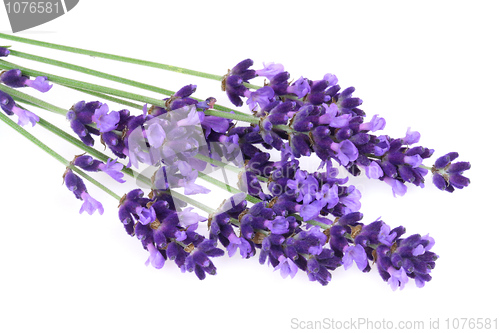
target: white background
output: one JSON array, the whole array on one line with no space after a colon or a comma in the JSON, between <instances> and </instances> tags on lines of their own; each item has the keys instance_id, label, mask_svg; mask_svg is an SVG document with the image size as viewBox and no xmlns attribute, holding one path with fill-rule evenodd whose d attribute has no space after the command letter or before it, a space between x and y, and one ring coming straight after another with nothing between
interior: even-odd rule
<instances>
[{"instance_id":1,"label":"white background","mask_svg":"<svg viewBox=\"0 0 500 333\"><path fill-rule=\"evenodd\" d=\"M0 308L0 332L96 332L199 331L214 327L219 332L294 331L292 321L348 320L362 317L372 321L423 321L428 329L430 319L440 319L440 329L446 328L446 318L498 318L498 188L499 65L497 5L495 1L311 1L303 2L285 1L144 1L138 2L86 0L61 18L15 35L46 41L155 61L222 75L241 59L253 58L258 69L266 61L282 62L294 78L320 79L327 72L336 74L343 88L354 85L369 118L376 113L387 119L386 133L394 137L404 136L408 126L422 134L421 144L436 149L435 157L457 150L461 160L471 161L472 169L465 174L473 181L469 187L451 194L439 191L429 182L425 189L411 187L404 198L393 198L390 188L381 182L359 179L355 181L363 190L362 209L367 224L380 216L391 226L405 225L408 233L430 234L436 241L435 251L440 255L430 283L418 290L412 280L403 291L393 292L375 270L368 274L340 268L333 273L332 281L326 288L311 282L302 271L292 280L284 280L270 267L259 265L257 258L215 258L218 274L200 282L193 274L182 274L171 261L161 271L143 265L148 255L137 240L126 235L117 217L117 202L89 184L89 192L106 206L103 216L79 215L80 202L61 184L64 167L4 124L0 124ZM215 96L223 105L229 105L217 82L158 70L35 47L0 39L0 43L20 50L84 65L175 90L190 82L198 85L197 97ZM79 100L93 98L57 87L42 97L66 109ZM79 152L37 127L28 129L69 159ZM104 81L11 57L8 61L98 83ZM65 118L43 112L42 116L70 130ZM0 32L11 33L5 11L0 8ZM119 195L131 189L133 183L112 187ZM149 96L163 98L155 93L143 92Z\"/></svg>"}]
</instances>

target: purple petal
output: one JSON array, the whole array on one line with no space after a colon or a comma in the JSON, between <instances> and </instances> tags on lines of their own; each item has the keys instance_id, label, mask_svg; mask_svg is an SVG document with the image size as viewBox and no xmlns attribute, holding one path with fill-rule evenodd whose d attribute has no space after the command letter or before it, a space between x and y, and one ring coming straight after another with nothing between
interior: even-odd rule
<instances>
[{"instance_id":1,"label":"purple petal","mask_svg":"<svg viewBox=\"0 0 500 333\"><path fill-rule=\"evenodd\" d=\"M158 148L162 146L166 137L165 131L164 130L162 126L158 123L155 123L150 125L146 131L147 139L150 145L154 147L154 148Z\"/></svg>"},{"instance_id":2,"label":"purple petal","mask_svg":"<svg viewBox=\"0 0 500 333\"><path fill-rule=\"evenodd\" d=\"M188 111L187 116L183 119L182 119L177 122L177 126L193 126L200 125L200 118L196 109L196 105L190 105L177 110L181 110Z\"/></svg>"},{"instance_id":3,"label":"purple petal","mask_svg":"<svg viewBox=\"0 0 500 333\"><path fill-rule=\"evenodd\" d=\"M413 249L412 254L413 256L417 256L421 255L425 253L425 249L424 249L423 245L419 244L416 248Z\"/></svg>"},{"instance_id":4,"label":"purple petal","mask_svg":"<svg viewBox=\"0 0 500 333\"><path fill-rule=\"evenodd\" d=\"M385 176L384 181L392 187L394 197L398 196L396 195L402 196L406 193L407 189L406 185L404 184L400 181L393 178L387 177L386 178Z\"/></svg>"},{"instance_id":5,"label":"purple petal","mask_svg":"<svg viewBox=\"0 0 500 333\"><path fill-rule=\"evenodd\" d=\"M163 256L158 250L152 243L147 244L147 248L149 252L149 257L145 263L145 265L147 265L151 264L154 268L159 269L163 267L165 262L165 258Z\"/></svg>"},{"instance_id":6,"label":"purple petal","mask_svg":"<svg viewBox=\"0 0 500 333\"><path fill-rule=\"evenodd\" d=\"M300 216L305 220L303 221L308 221L313 219L318 216L320 212L323 207L322 203L319 201L315 201L311 203L303 205L300 209Z\"/></svg>"},{"instance_id":7,"label":"purple petal","mask_svg":"<svg viewBox=\"0 0 500 333\"><path fill-rule=\"evenodd\" d=\"M379 164L375 161L372 161L369 166L365 167L365 170L367 178L372 179L378 179L384 176L384 173L382 169Z\"/></svg>"},{"instance_id":8,"label":"purple petal","mask_svg":"<svg viewBox=\"0 0 500 333\"><path fill-rule=\"evenodd\" d=\"M389 284L394 291L399 287L402 290L409 279L408 278L403 268L401 268L398 270L391 266L387 271L391 275L388 281Z\"/></svg>"},{"instance_id":9,"label":"purple petal","mask_svg":"<svg viewBox=\"0 0 500 333\"><path fill-rule=\"evenodd\" d=\"M289 258L285 258L282 254L278 259L280 263L276 266L275 270L280 269L280 273L282 277L283 278L287 278L285 277L289 276L293 279L298 270L298 266Z\"/></svg>"},{"instance_id":10,"label":"purple petal","mask_svg":"<svg viewBox=\"0 0 500 333\"><path fill-rule=\"evenodd\" d=\"M33 127L39 121L39 117L33 113L29 111L20 108L16 106L14 106L11 111L18 116L18 125L23 126L27 125L30 122Z\"/></svg>"},{"instance_id":11,"label":"purple petal","mask_svg":"<svg viewBox=\"0 0 500 333\"><path fill-rule=\"evenodd\" d=\"M139 217L139 222L143 225L147 225L155 221L156 219L156 213L153 207L148 208L144 208L144 206L138 215Z\"/></svg>"},{"instance_id":12,"label":"purple petal","mask_svg":"<svg viewBox=\"0 0 500 333\"><path fill-rule=\"evenodd\" d=\"M408 128L405 138L403 140L404 143L408 145L410 145L419 142L420 138L420 133L416 131L411 131L411 128Z\"/></svg>"},{"instance_id":13,"label":"purple petal","mask_svg":"<svg viewBox=\"0 0 500 333\"><path fill-rule=\"evenodd\" d=\"M344 255L342 259L342 263L346 270L352 266L353 261L356 262L357 267L361 270L365 269L368 263L366 252L360 244L356 244L355 246L346 246L344 249Z\"/></svg>"},{"instance_id":14,"label":"purple petal","mask_svg":"<svg viewBox=\"0 0 500 333\"><path fill-rule=\"evenodd\" d=\"M309 85L308 80L302 77L300 77L300 78L287 88L287 92L293 94L297 95L298 98L302 98L309 93L311 89Z\"/></svg>"},{"instance_id":15,"label":"purple petal","mask_svg":"<svg viewBox=\"0 0 500 333\"><path fill-rule=\"evenodd\" d=\"M106 164L100 164L99 169L107 174L115 180L119 182L120 183L125 183L125 180L121 179L125 176L124 175L121 171L123 169L123 165L122 164L117 162L118 159L112 160L109 158Z\"/></svg>"},{"instance_id":16,"label":"purple petal","mask_svg":"<svg viewBox=\"0 0 500 333\"><path fill-rule=\"evenodd\" d=\"M114 111L108 114L109 108L106 104L102 104L99 108L95 110L93 117L92 115L92 120L101 133L109 132L116 129L117 125L120 120L120 116L118 112Z\"/></svg>"},{"instance_id":17,"label":"purple petal","mask_svg":"<svg viewBox=\"0 0 500 333\"><path fill-rule=\"evenodd\" d=\"M36 80L26 80L25 84L39 91L44 93L48 91L52 88L52 86L47 79L47 77L43 76L39 76L34 79Z\"/></svg>"},{"instance_id":18,"label":"purple petal","mask_svg":"<svg viewBox=\"0 0 500 333\"><path fill-rule=\"evenodd\" d=\"M92 215L96 210L98 211L100 215L102 215L104 211L102 204L90 196L87 192L83 192L81 196L84 201L79 212L81 215L84 211L86 212L90 215Z\"/></svg>"},{"instance_id":19,"label":"purple petal","mask_svg":"<svg viewBox=\"0 0 500 333\"><path fill-rule=\"evenodd\" d=\"M276 64L273 62L269 62L271 63L264 64L264 68L260 70L256 70L255 73L259 76L263 76L269 79L270 80L272 80L274 76L282 72L284 72L284 66L281 64Z\"/></svg>"},{"instance_id":20,"label":"purple petal","mask_svg":"<svg viewBox=\"0 0 500 333\"><path fill-rule=\"evenodd\" d=\"M214 116L205 116L202 122L202 125L211 129L218 133L222 133L226 132L229 127L229 120L221 118Z\"/></svg>"}]
</instances>

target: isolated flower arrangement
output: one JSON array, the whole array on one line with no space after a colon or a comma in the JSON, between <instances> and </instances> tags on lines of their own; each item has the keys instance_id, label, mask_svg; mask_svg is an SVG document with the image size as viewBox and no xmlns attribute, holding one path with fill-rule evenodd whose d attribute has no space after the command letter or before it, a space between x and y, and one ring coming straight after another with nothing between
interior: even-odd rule
<instances>
[{"instance_id":1,"label":"isolated flower arrangement","mask_svg":"<svg viewBox=\"0 0 500 333\"><path fill-rule=\"evenodd\" d=\"M301 269L311 280L326 285L331 279L331 272L342 265L346 270L355 264L362 272L369 272L375 266L382 278L395 290L403 287L412 278L419 288L430 280L437 256L432 250L434 238L417 234L406 236L404 226L391 227L380 219L367 224L361 222L360 190L349 184L349 177L364 176L386 182L396 196L404 195L409 183L422 188L429 173L436 188L449 192L469 186L470 180L461 174L470 168L470 162L455 162L459 154L452 152L440 157L430 167L424 164L435 150L417 145L421 134L409 129L402 139L380 133L387 122L376 114L370 118L359 108L363 100L353 96L354 88L341 89L334 74L326 74L322 79L312 80L302 77L292 82L281 64L270 63L255 71L252 59L243 60L223 76L214 75L161 64L0 34L0 38L61 50L170 70L220 81L231 103L252 112L241 111L217 105L215 98L195 99L196 85L186 85L175 92L71 64L18 51L11 47L0 47L0 107L0 119L64 164L64 184L82 203L80 213L103 213L103 206L89 194L84 179L119 200L118 217L128 234L137 238L150 255L146 262L159 270L170 259L183 271L194 272L200 280L217 273L212 258L228 254L248 258L258 255L260 264L268 263L284 277L293 277ZM165 95L165 99L157 99L33 70L5 61L14 57L24 58L78 71ZM75 88L75 96L82 92L96 96L96 101L81 101L76 96L74 105L68 109L53 105L21 91L26 87L44 92L50 91L53 83ZM29 124L43 127L76 146L79 153L70 162L22 128ZM119 183L125 183L125 175L133 177L144 186L125 189L125 195L117 195L90 176L90 172L103 172ZM78 139L27 109L32 106L63 115ZM217 207L210 207L197 198L212 192L216 187L232 194ZM299 158L312 155L319 157L316 172L309 172L301 164ZM114 155L109 156L93 148L96 138ZM111 111L106 101L122 104L126 109ZM263 87L249 84L256 77L266 77ZM351 176L340 179L339 168L346 169ZM204 235L197 227L205 222L209 231ZM237 175L237 181L230 182L228 174ZM209 183L214 189L201 185L199 180ZM213 177L221 173L223 180Z\"/></svg>"}]
</instances>

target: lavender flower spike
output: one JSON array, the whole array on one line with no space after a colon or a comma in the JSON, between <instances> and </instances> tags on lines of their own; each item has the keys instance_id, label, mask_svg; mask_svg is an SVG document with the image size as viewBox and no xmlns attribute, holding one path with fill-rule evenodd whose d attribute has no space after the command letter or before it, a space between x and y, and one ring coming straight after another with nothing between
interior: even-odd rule
<instances>
[{"instance_id":1,"label":"lavender flower spike","mask_svg":"<svg viewBox=\"0 0 500 333\"><path fill-rule=\"evenodd\" d=\"M28 76L22 74L21 70L17 69L12 69L5 72L0 75L0 81L9 86L15 88L21 88L27 86L31 87L41 92L45 92L49 91L53 86L47 81L47 77L41 76L36 77L35 80L30 80Z\"/></svg>"},{"instance_id":2,"label":"lavender flower spike","mask_svg":"<svg viewBox=\"0 0 500 333\"><path fill-rule=\"evenodd\" d=\"M29 123L33 126L39 121L39 117L33 113L29 111L20 108L16 106L15 102L10 95L0 90L0 107L6 114L10 116L14 114L18 115L18 125L23 126Z\"/></svg>"}]
</instances>

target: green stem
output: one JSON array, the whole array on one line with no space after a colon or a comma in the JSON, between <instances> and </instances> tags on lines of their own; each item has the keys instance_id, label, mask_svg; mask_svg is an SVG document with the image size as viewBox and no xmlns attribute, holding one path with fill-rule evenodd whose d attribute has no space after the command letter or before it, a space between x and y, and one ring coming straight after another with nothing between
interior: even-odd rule
<instances>
[{"instance_id":1,"label":"green stem","mask_svg":"<svg viewBox=\"0 0 500 333\"><path fill-rule=\"evenodd\" d=\"M48 58L38 56L14 50L9 50L11 51L10 55L22 58L40 62L64 68L105 79L116 82L129 85L135 87L169 96L170 96L176 93L174 91L163 89L158 87L132 80L122 77L76 65ZM215 104L214 108L221 111L232 112L243 115L249 115L242 112ZM201 99L195 98L196 100L201 101Z\"/></svg>"},{"instance_id":2,"label":"green stem","mask_svg":"<svg viewBox=\"0 0 500 333\"><path fill-rule=\"evenodd\" d=\"M61 61L34 55L10 49L10 56L16 56L22 58L40 62L68 69L101 78L120 83L125 84L165 95L173 95L175 92L147 84L117 76L80 66Z\"/></svg>"},{"instance_id":3,"label":"green stem","mask_svg":"<svg viewBox=\"0 0 500 333\"><path fill-rule=\"evenodd\" d=\"M200 209L210 214L214 213L216 211L215 210L205 205L178 192L173 190L170 190L170 194L174 197L186 202L187 203L191 204L191 205Z\"/></svg>"},{"instance_id":4,"label":"green stem","mask_svg":"<svg viewBox=\"0 0 500 333\"><path fill-rule=\"evenodd\" d=\"M113 102L130 107L136 109L143 111L143 106L126 100L114 97L104 94L80 88L65 86L68 88L84 93L97 97L102 100L105 100Z\"/></svg>"},{"instance_id":5,"label":"green stem","mask_svg":"<svg viewBox=\"0 0 500 333\"><path fill-rule=\"evenodd\" d=\"M47 77L49 81L72 87L80 88L88 90L95 91L107 94L139 101L157 106L164 107L166 102L163 100L156 99L141 95L103 86L72 79L34 70L11 63L4 60L0 60L0 67L6 69L20 69L24 74L32 76L43 76Z\"/></svg>"},{"instance_id":6,"label":"green stem","mask_svg":"<svg viewBox=\"0 0 500 333\"><path fill-rule=\"evenodd\" d=\"M166 70L183 74L186 74L209 79L220 81L222 80L222 76L196 71L180 67L148 61L127 57L100 52L93 51L79 48L65 46L63 45L39 41L21 37L0 33L0 38L16 41L23 43L59 50L79 54L103 58L140 65L150 67Z\"/></svg>"},{"instance_id":7,"label":"green stem","mask_svg":"<svg viewBox=\"0 0 500 333\"><path fill-rule=\"evenodd\" d=\"M4 114L5 113L0 113L0 119L9 126L25 137L44 151L67 167L71 168L74 171L84 178L111 196L120 201L120 196L119 196L103 185L74 166L69 164L70 162L39 140L31 134L18 125Z\"/></svg>"},{"instance_id":8,"label":"green stem","mask_svg":"<svg viewBox=\"0 0 500 333\"><path fill-rule=\"evenodd\" d=\"M207 115L217 116L217 117L229 119L246 122L254 124L258 124L260 120L260 119L250 115L235 114L216 110L206 110L204 113Z\"/></svg>"}]
</instances>

